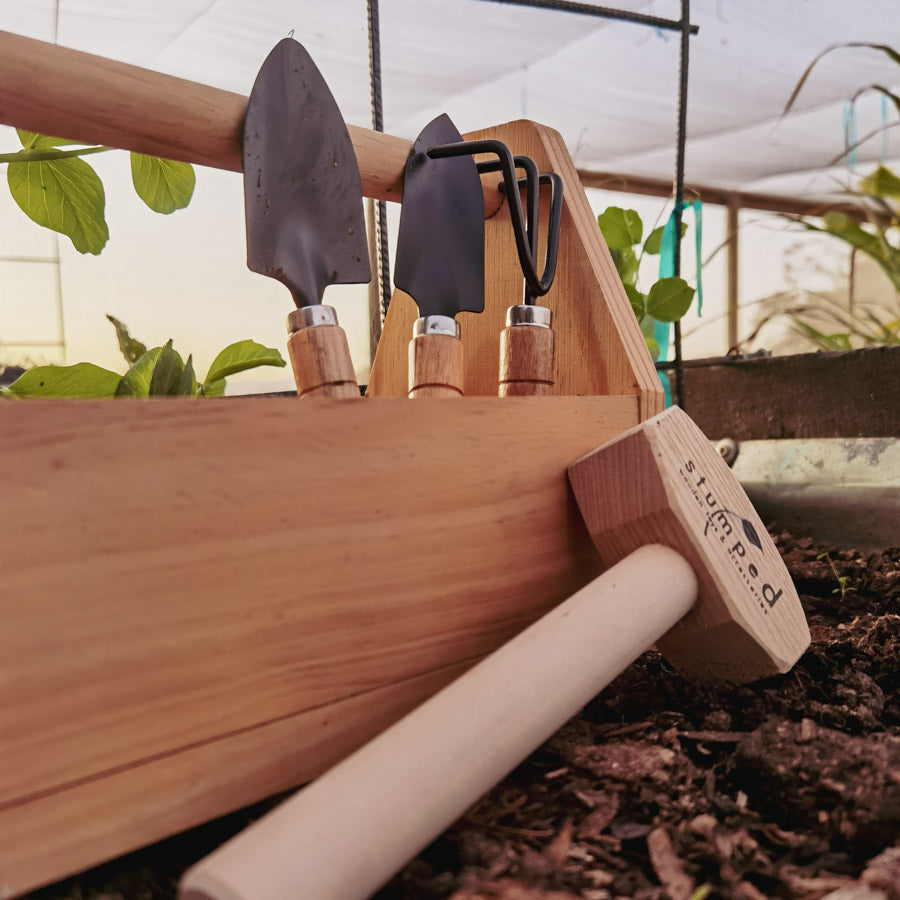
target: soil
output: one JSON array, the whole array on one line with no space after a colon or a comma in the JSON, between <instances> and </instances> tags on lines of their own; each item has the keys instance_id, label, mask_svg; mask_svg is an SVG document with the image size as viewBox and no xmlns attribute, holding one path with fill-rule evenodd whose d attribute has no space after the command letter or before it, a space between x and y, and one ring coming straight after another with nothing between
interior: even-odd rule
<instances>
[{"instance_id":1,"label":"soil","mask_svg":"<svg viewBox=\"0 0 900 900\"><path fill-rule=\"evenodd\" d=\"M843 900L900 900L900 547L870 554L798 540L774 526L770 529L800 593L812 633L812 645L789 674L744 686L699 686L681 678L655 650L642 657L379 892L376 900L617 900L677 900L787 898ZM33 900L157 900L174 898L181 871L273 805L268 801L32 894Z\"/></svg>"}]
</instances>

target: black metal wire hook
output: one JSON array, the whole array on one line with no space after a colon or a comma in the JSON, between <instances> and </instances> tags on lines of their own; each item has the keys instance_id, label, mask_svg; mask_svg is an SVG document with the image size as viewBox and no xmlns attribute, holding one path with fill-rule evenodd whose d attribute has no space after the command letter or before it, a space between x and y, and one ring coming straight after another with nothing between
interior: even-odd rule
<instances>
[{"instance_id":1,"label":"black metal wire hook","mask_svg":"<svg viewBox=\"0 0 900 900\"><path fill-rule=\"evenodd\" d=\"M548 229L544 271L537 281L537 286L526 275L524 305L532 305L537 297L542 296L549 291L555 275L563 194L563 183L559 175L552 172L538 174L537 164L528 156L514 156L514 164L526 172L525 177L517 179L517 186L526 188L526 223L525 228L531 261L531 270L535 278L538 248L538 221L540 198L540 187L548 184L551 188L551 198L548 219ZM478 163L479 173L497 171L500 167L497 162ZM505 181L499 185L506 194ZM513 217L514 231L517 223Z\"/></svg>"},{"instance_id":2,"label":"black metal wire hook","mask_svg":"<svg viewBox=\"0 0 900 900\"><path fill-rule=\"evenodd\" d=\"M525 303L533 303L535 298L547 293L554 278L562 200L562 180L554 173L538 174L537 166L528 156L513 157L505 143L491 139L467 141L430 148L427 152L430 159L465 155L494 154L497 160L476 163L479 173L501 171L504 179L501 187L507 194L517 254L525 282ZM548 225L547 257L543 274L539 277L536 270L539 188L541 184L550 184L553 190ZM515 184L526 188L527 214L523 209L519 191L505 191L505 184ZM516 168L522 168L526 174L522 180L516 176Z\"/></svg>"}]
</instances>

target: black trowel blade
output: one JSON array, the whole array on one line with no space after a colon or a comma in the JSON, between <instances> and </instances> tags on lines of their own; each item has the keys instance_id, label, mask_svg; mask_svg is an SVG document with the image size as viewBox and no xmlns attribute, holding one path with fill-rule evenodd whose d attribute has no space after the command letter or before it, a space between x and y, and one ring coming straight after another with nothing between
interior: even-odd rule
<instances>
[{"instance_id":1,"label":"black trowel blade","mask_svg":"<svg viewBox=\"0 0 900 900\"><path fill-rule=\"evenodd\" d=\"M461 142L462 137L447 115L442 115L427 125L414 143L405 171L394 280L397 287L412 296L418 304L420 316L442 315L452 317L461 311L480 312L484 310L484 211L483 190L474 160L470 155L432 159L426 155L430 147Z\"/></svg>"},{"instance_id":2,"label":"black trowel blade","mask_svg":"<svg viewBox=\"0 0 900 900\"><path fill-rule=\"evenodd\" d=\"M363 208L361 182L354 149L342 115L324 79L304 47L289 37L277 43L261 67L250 95L244 125L243 160L248 268L279 280L288 286L298 306L319 304L327 284L367 282L371 279Z\"/></svg>"}]
</instances>

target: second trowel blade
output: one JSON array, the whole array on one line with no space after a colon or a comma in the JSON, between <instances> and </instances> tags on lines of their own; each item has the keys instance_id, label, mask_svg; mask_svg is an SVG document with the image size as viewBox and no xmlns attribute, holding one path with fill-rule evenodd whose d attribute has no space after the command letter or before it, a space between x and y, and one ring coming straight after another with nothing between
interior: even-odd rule
<instances>
[{"instance_id":1,"label":"second trowel blade","mask_svg":"<svg viewBox=\"0 0 900 900\"><path fill-rule=\"evenodd\" d=\"M462 156L433 159L428 157L427 150L432 147L461 142L462 137L446 114L428 124L414 143L405 171L394 280L397 287L412 296L418 305L420 316L441 315L451 317L462 311L481 312L484 308L484 205L482 185L472 156Z\"/></svg>"}]
</instances>

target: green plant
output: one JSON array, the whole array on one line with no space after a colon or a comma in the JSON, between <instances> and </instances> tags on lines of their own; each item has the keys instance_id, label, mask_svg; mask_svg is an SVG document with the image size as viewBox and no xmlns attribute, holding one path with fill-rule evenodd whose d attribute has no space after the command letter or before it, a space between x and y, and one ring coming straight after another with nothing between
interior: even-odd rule
<instances>
[{"instance_id":1,"label":"green plant","mask_svg":"<svg viewBox=\"0 0 900 900\"><path fill-rule=\"evenodd\" d=\"M861 253L879 267L893 287L896 299L900 300L900 178L888 167L881 165L844 192L856 202L863 220L857 221L846 213L834 210L826 213L819 224L806 218L795 219L807 230L825 233L845 243L853 254ZM814 303L799 313L789 313L795 326L816 345L825 349L850 349L855 341L864 345L900 343L900 305L886 313L869 307L861 312L854 309L852 301L844 308L832 301L823 307ZM875 50L884 54L900 67L900 53L887 45L858 42L850 42L829 46L811 62L794 88L784 110L785 114L791 109L814 68L824 56L836 50L850 48ZM879 93L900 112L900 96L882 85L870 84L857 89L849 100L851 106L867 91ZM882 130L900 124L899 120L889 123L853 145L846 136L844 152L832 163L837 163L862 143ZM810 314L820 321L810 322ZM837 327L837 331L822 330Z\"/></svg>"},{"instance_id":2,"label":"green plant","mask_svg":"<svg viewBox=\"0 0 900 900\"><path fill-rule=\"evenodd\" d=\"M839 574L835 565L827 551L817 555L816 559L827 561L838 584L837 588L833 589L832 594L840 594L842 600L846 598L847 594L856 591L855 587L849 585L849 577Z\"/></svg>"},{"instance_id":3,"label":"green plant","mask_svg":"<svg viewBox=\"0 0 900 900\"><path fill-rule=\"evenodd\" d=\"M116 331L120 349L130 366L127 372L122 375L90 363L80 363L70 366L42 366L29 369L6 389L0 388L0 393L13 397L34 398L189 396L223 396L227 377L236 373L262 366L284 367L286 363L278 350L247 340L236 342L223 349L215 358L202 382L197 381L190 354L185 361L173 347L171 339L163 346L150 349L130 336L125 325L113 317L108 316Z\"/></svg>"},{"instance_id":4,"label":"green plant","mask_svg":"<svg viewBox=\"0 0 900 900\"><path fill-rule=\"evenodd\" d=\"M644 224L635 210L612 206L603 211L598 217L598 223L634 313L639 322L649 350L655 360L660 356L660 348L653 335L655 322L676 322L686 314L693 300L695 289L678 276L662 277L655 281L645 294L639 289L639 268L644 255L660 255L665 227L657 227L643 240ZM681 237L688 227L682 222Z\"/></svg>"},{"instance_id":5,"label":"green plant","mask_svg":"<svg viewBox=\"0 0 900 900\"><path fill-rule=\"evenodd\" d=\"M6 163L9 190L15 202L27 216L38 224L69 237L75 249L82 253L99 254L108 241L109 231L105 217L105 194L102 182L96 172L82 157L112 149L104 146L77 146L80 142L52 137L17 129L22 149L16 152L0 154L0 163ZM137 194L150 209L162 215L188 206L195 186L195 172L189 164L131 153L132 181Z\"/></svg>"}]
</instances>

